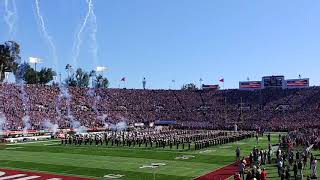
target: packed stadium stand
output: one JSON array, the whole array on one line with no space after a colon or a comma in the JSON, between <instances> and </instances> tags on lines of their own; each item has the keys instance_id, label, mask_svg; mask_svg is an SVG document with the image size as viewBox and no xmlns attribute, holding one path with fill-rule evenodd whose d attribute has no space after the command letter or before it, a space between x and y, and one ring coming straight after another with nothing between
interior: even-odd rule
<instances>
[{"instance_id":1,"label":"packed stadium stand","mask_svg":"<svg viewBox=\"0 0 320 180\"><path fill-rule=\"evenodd\" d=\"M120 121L127 121L127 123L142 122L147 124L159 120L176 120L178 128L233 129L235 122L240 129L252 130L261 127L276 131L292 130L297 128L320 127L320 87L313 87L302 89L265 89L253 91L242 91L237 89L227 90L208 91L202 90L193 91L185 90L145 90L123 89L91 89L87 88L71 87L67 90L57 86L31 85L26 85L22 86L11 84L0 84L0 112L4 113L7 119L6 124L6 128L12 130L23 129L23 124L22 117L26 115L30 116L32 129L41 129L42 123L46 119L58 124L60 128L66 128L70 127L70 115L82 123L81 125L91 128L103 127L106 121L112 123L116 123Z\"/></svg>"}]
</instances>

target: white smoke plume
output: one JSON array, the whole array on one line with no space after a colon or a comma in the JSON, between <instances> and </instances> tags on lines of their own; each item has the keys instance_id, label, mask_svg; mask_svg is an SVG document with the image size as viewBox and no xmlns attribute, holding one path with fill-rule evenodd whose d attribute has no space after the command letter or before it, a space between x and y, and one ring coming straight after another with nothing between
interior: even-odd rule
<instances>
[{"instance_id":1,"label":"white smoke plume","mask_svg":"<svg viewBox=\"0 0 320 180\"><path fill-rule=\"evenodd\" d=\"M127 129L127 123L123 121L118 123L117 122L116 127L117 131L123 131Z\"/></svg>"},{"instance_id":2,"label":"white smoke plume","mask_svg":"<svg viewBox=\"0 0 320 180\"><path fill-rule=\"evenodd\" d=\"M20 95L22 101L22 105L24 109L25 113L25 115L26 116L22 117L22 121L24 126L23 132L26 136L27 133L27 130L30 129L31 129L29 113L28 99L28 95L26 91L25 90L24 85L25 87L24 81L21 81L19 85L20 87L21 94Z\"/></svg>"},{"instance_id":3,"label":"white smoke plume","mask_svg":"<svg viewBox=\"0 0 320 180\"><path fill-rule=\"evenodd\" d=\"M31 118L27 115L23 117L22 120L24 125L23 134L27 135L25 134L27 134L27 130L30 129L31 129L30 119Z\"/></svg>"},{"instance_id":4,"label":"white smoke plume","mask_svg":"<svg viewBox=\"0 0 320 180\"><path fill-rule=\"evenodd\" d=\"M87 0L88 8L88 9L87 13L79 30L75 37L75 40L73 46L73 52L74 50L73 59L73 64L76 68L78 63L77 63L80 51L80 49L82 42L82 34L87 25L88 20L91 14L92 14L93 6L92 0Z\"/></svg>"},{"instance_id":5,"label":"white smoke plume","mask_svg":"<svg viewBox=\"0 0 320 180\"><path fill-rule=\"evenodd\" d=\"M71 104L71 97L73 97L69 94L69 90L68 87L61 84L59 87L60 91L59 100L59 104L62 98L66 98L67 108L67 116L69 117L73 116L71 114L70 102ZM59 109L57 106L56 109Z\"/></svg>"},{"instance_id":6,"label":"white smoke plume","mask_svg":"<svg viewBox=\"0 0 320 180\"><path fill-rule=\"evenodd\" d=\"M71 122L71 126L76 133L86 133L88 129L87 127L83 126L81 126L81 123L79 121L75 120L73 116L68 117L70 118Z\"/></svg>"},{"instance_id":7,"label":"white smoke plume","mask_svg":"<svg viewBox=\"0 0 320 180\"><path fill-rule=\"evenodd\" d=\"M124 121L120 121L122 122L118 122L117 124L111 124L105 123L105 127L111 129L113 131L123 131L127 130L128 127L126 122Z\"/></svg>"},{"instance_id":8,"label":"white smoke plume","mask_svg":"<svg viewBox=\"0 0 320 180\"><path fill-rule=\"evenodd\" d=\"M97 19L95 14L93 4L92 7L90 15L90 30L90 35L92 42L91 44L90 42L91 47L91 51L94 64L95 67L98 66L98 45L96 36L98 28L97 23Z\"/></svg>"},{"instance_id":9,"label":"white smoke plume","mask_svg":"<svg viewBox=\"0 0 320 180\"><path fill-rule=\"evenodd\" d=\"M0 134L1 136L3 134L3 130L5 130L6 122L6 118L4 114L0 113Z\"/></svg>"},{"instance_id":10,"label":"white smoke plume","mask_svg":"<svg viewBox=\"0 0 320 180\"><path fill-rule=\"evenodd\" d=\"M80 126L77 130L77 133L86 133L88 130L88 128L84 126Z\"/></svg>"},{"instance_id":11,"label":"white smoke plume","mask_svg":"<svg viewBox=\"0 0 320 180\"><path fill-rule=\"evenodd\" d=\"M105 121L108 117L108 115L106 114L104 114L100 116L97 116L97 119L101 121Z\"/></svg>"},{"instance_id":12,"label":"white smoke plume","mask_svg":"<svg viewBox=\"0 0 320 180\"><path fill-rule=\"evenodd\" d=\"M109 123L105 121L109 120L108 119L108 115L106 114L104 114L100 116L97 116L97 118L100 122L104 123L104 128L108 129L109 127Z\"/></svg>"},{"instance_id":13,"label":"white smoke plume","mask_svg":"<svg viewBox=\"0 0 320 180\"><path fill-rule=\"evenodd\" d=\"M16 23L18 18L16 4L15 0L6 0L4 1L5 5L5 12L4 19L9 28L9 33L11 39L14 34L15 34L17 25Z\"/></svg>"},{"instance_id":14,"label":"white smoke plume","mask_svg":"<svg viewBox=\"0 0 320 180\"><path fill-rule=\"evenodd\" d=\"M54 44L52 36L50 36L47 30L44 19L40 11L39 0L35 0L36 9L36 13L38 21L38 25L39 25L43 36L46 40L49 46L50 50L52 54L55 67L56 69L58 66L58 59L57 55L56 48L55 44Z\"/></svg>"},{"instance_id":15,"label":"white smoke plume","mask_svg":"<svg viewBox=\"0 0 320 180\"><path fill-rule=\"evenodd\" d=\"M58 124L55 124L51 123L51 121L47 119L43 122L43 127L47 129L55 134L57 131L58 133L58 128L59 128Z\"/></svg>"}]
</instances>

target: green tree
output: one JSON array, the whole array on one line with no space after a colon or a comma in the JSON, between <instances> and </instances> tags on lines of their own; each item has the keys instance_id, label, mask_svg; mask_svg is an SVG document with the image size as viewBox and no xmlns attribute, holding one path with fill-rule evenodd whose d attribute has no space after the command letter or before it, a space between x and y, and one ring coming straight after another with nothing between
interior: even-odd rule
<instances>
[{"instance_id":1,"label":"green tree","mask_svg":"<svg viewBox=\"0 0 320 180\"><path fill-rule=\"evenodd\" d=\"M38 81L39 83L39 76L37 76L37 72L32 68L31 69L30 65L28 69L26 69L23 79L27 84L37 84Z\"/></svg>"},{"instance_id":2,"label":"green tree","mask_svg":"<svg viewBox=\"0 0 320 180\"><path fill-rule=\"evenodd\" d=\"M96 77L96 82L95 87L98 88L107 88L109 87L109 83L108 79L102 76L103 75L99 75L97 76Z\"/></svg>"},{"instance_id":3,"label":"green tree","mask_svg":"<svg viewBox=\"0 0 320 180\"><path fill-rule=\"evenodd\" d=\"M20 48L19 44L14 41L8 41L3 44L0 44L0 80L1 82L5 79L4 74L6 72L11 72L15 73L15 72L17 69L21 59L20 55Z\"/></svg>"},{"instance_id":4,"label":"green tree","mask_svg":"<svg viewBox=\"0 0 320 180\"><path fill-rule=\"evenodd\" d=\"M190 83L188 84L184 84L181 89L184 90L197 90L198 89L194 83Z\"/></svg>"},{"instance_id":5,"label":"green tree","mask_svg":"<svg viewBox=\"0 0 320 180\"><path fill-rule=\"evenodd\" d=\"M56 73L50 68L43 68L38 72L33 69L28 63L25 62L19 65L15 75L18 80L22 80L26 82L28 84L46 84L53 80L53 76L56 76Z\"/></svg>"},{"instance_id":6,"label":"green tree","mask_svg":"<svg viewBox=\"0 0 320 180\"><path fill-rule=\"evenodd\" d=\"M40 84L46 84L53 80L53 77L57 75L55 71L52 70L52 68L42 68L39 72L35 72L37 73L38 81L36 81Z\"/></svg>"},{"instance_id":7,"label":"green tree","mask_svg":"<svg viewBox=\"0 0 320 180\"><path fill-rule=\"evenodd\" d=\"M89 73L86 72L80 68L78 68L75 73L70 76L65 80L66 84L68 84L70 86L87 87L88 87L89 83L89 79L90 79Z\"/></svg>"},{"instance_id":8,"label":"green tree","mask_svg":"<svg viewBox=\"0 0 320 180\"><path fill-rule=\"evenodd\" d=\"M88 73L84 71L80 68L78 68L76 72L76 76L77 84L79 87L88 87L89 83L89 81L90 77Z\"/></svg>"},{"instance_id":9,"label":"green tree","mask_svg":"<svg viewBox=\"0 0 320 180\"><path fill-rule=\"evenodd\" d=\"M77 81L75 79L73 74L71 75L67 78L66 77L65 83L69 86L75 86L73 87L77 86Z\"/></svg>"}]
</instances>

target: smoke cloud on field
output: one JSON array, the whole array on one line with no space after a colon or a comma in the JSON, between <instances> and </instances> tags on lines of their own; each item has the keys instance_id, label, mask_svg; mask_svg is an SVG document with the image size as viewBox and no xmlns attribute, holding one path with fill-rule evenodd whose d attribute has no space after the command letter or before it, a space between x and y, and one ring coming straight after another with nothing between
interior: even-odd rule
<instances>
[{"instance_id":1,"label":"smoke cloud on field","mask_svg":"<svg viewBox=\"0 0 320 180\"><path fill-rule=\"evenodd\" d=\"M56 133L57 132L59 127L58 124L55 124L51 123L51 121L47 119L43 122L43 127L54 133Z\"/></svg>"}]
</instances>

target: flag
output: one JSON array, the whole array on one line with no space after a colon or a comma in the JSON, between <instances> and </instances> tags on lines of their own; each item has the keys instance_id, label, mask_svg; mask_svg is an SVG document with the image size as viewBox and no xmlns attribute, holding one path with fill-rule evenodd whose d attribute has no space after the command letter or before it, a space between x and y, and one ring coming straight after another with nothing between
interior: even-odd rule
<instances>
[{"instance_id":1,"label":"flag","mask_svg":"<svg viewBox=\"0 0 320 180\"><path fill-rule=\"evenodd\" d=\"M126 78L124 77L120 80L122 81L126 81Z\"/></svg>"},{"instance_id":2,"label":"flag","mask_svg":"<svg viewBox=\"0 0 320 180\"><path fill-rule=\"evenodd\" d=\"M245 82L240 82L240 89L260 89L261 87L261 81L249 81Z\"/></svg>"},{"instance_id":3,"label":"flag","mask_svg":"<svg viewBox=\"0 0 320 180\"><path fill-rule=\"evenodd\" d=\"M287 80L287 86L290 87L307 87L309 86L309 82L308 79L298 79L294 80Z\"/></svg>"},{"instance_id":4,"label":"flag","mask_svg":"<svg viewBox=\"0 0 320 180\"><path fill-rule=\"evenodd\" d=\"M224 83L224 78L223 78L219 80L220 82Z\"/></svg>"}]
</instances>

